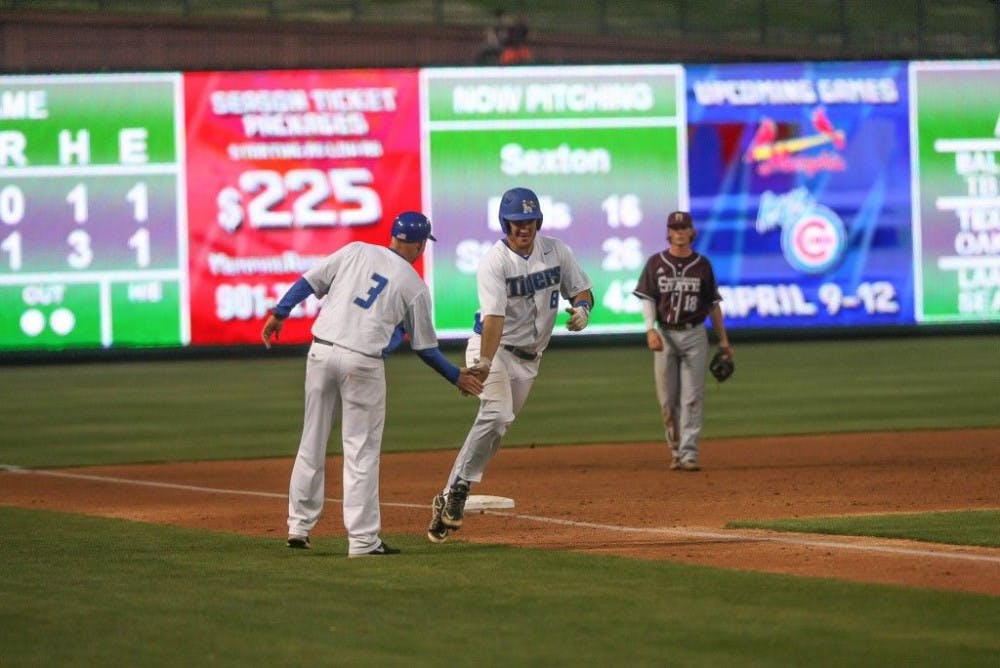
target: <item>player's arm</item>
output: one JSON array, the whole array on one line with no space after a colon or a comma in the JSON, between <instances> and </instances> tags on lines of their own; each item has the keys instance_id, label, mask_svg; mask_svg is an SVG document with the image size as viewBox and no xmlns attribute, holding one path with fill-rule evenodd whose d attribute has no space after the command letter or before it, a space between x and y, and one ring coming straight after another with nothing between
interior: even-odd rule
<instances>
[{"instance_id":1,"label":"player's arm","mask_svg":"<svg viewBox=\"0 0 1000 668\"><path fill-rule=\"evenodd\" d=\"M499 348L505 320L505 317L501 315L489 315L482 318L482 330L480 350L480 359L488 358L491 361Z\"/></svg>"},{"instance_id":2,"label":"player's arm","mask_svg":"<svg viewBox=\"0 0 1000 668\"><path fill-rule=\"evenodd\" d=\"M569 247L565 243L556 241L556 247L559 252L563 269L563 288L569 290L576 290L574 294L562 296L568 296L571 306L565 310L570 316L566 326L569 331L582 331L589 323L590 313L596 303L591 288L592 283L582 268Z\"/></svg>"},{"instance_id":3,"label":"player's arm","mask_svg":"<svg viewBox=\"0 0 1000 668\"><path fill-rule=\"evenodd\" d=\"M709 312L709 316L719 341L719 346L727 356L732 357L733 353L733 349L729 341L725 327L723 314L719 302L714 302Z\"/></svg>"},{"instance_id":4,"label":"player's arm","mask_svg":"<svg viewBox=\"0 0 1000 668\"><path fill-rule=\"evenodd\" d=\"M719 293L714 271L709 264L711 271L706 286L708 290L707 301L711 303L709 311L709 317L712 323L714 330L719 342L719 346L728 358L733 358L733 349L729 341L724 322L724 318L721 307L721 303L722 299Z\"/></svg>"},{"instance_id":5,"label":"player's arm","mask_svg":"<svg viewBox=\"0 0 1000 668\"><path fill-rule=\"evenodd\" d=\"M639 299L641 305L643 320L646 332L647 340L647 346L650 350L659 351L663 349L663 340L656 327L656 305L654 301L644 296L640 296Z\"/></svg>"},{"instance_id":6,"label":"player's arm","mask_svg":"<svg viewBox=\"0 0 1000 668\"><path fill-rule=\"evenodd\" d=\"M288 317L292 309L315 292L311 284L303 276L298 279L286 292L269 315L260 334L264 344L267 348L271 348L272 336L275 340L279 339L284 319Z\"/></svg>"},{"instance_id":7,"label":"player's arm","mask_svg":"<svg viewBox=\"0 0 1000 668\"><path fill-rule=\"evenodd\" d=\"M493 359L499 347L504 328L507 303L505 274L502 265L498 262L495 254L491 253L480 264L477 274L477 289L481 313L480 348L479 357L469 369L485 381L489 373Z\"/></svg>"},{"instance_id":8,"label":"player's arm","mask_svg":"<svg viewBox=\"0 0 1000 668\"><path fill-rule=\"evenodd\" d=\"M445 358L438 347L433 347L415 351L422 361L455 385L465 394L480 395L483 389L482 381L478 378L476 374L465 368L460 369Z\"/></svg>"},{"instance_id":9,"label":"player's arm","mask_svg":"<svg viewBox=\"0 0 1000 668\"><path fill-rule=\"evenodd\" d=\"M589 322L590 313L594 303L594 299L592 291L588 289L581 292L573 296L570 301L574 305L565 311L571 315L566 327L571 331L580 331L586 327Z\"/></svg>"},{"instance_id":10,"label":"player's arm","mask_svg":"<svg viewBox=\"0 0 1000 668\"><path fill-rule=\"evenodd\" d=\"M424 286L421 293L407 312L402 323L403 328L411 335L411 347L425 363L461 390L463 394L480 395L483 388L481 380L467 369L460 369L447 360L441 352L437 344L437 340L432 323L429 294Z\"/></svg>"},{"instance_id":11,"label":"player's arm","mask_svg":"<svg viewBox=\"0 0 1000 668\"><path fill-rule=\"evenodd\" d=\"M632 294L639 299L647 340L647 346L651 351L663 351L664 343L656 324L657 318L657 297L658 293L653 284L655 256L648 258L634 290Z\"/></svg>"},{"instance_id":12,"label":"player's arm","mask_svg":"<svg viewBox=\"0 0 1000 668\"><path fill-rule=\"evenodd\" d=\"M475 374L480 380L485 381L489 374L494 356L499 348L505 320L504 316L496 315L482 316L482 328L479 357L469 369L471 373Z\"/></svg>"},{"instance_id":13,"label":"player's arm","mask_svg":"<svg viewBox=\"0 0 1000 668\"><path fill-rule=\"evenodd\" d=\"M394 328L394 329L387 346L382 351L382 357L384 358L396 350L401 345L405 338L406 332L403 324L401 323Z\"/></svg>"},{"instance_id":14,"label":"player's arm","mask_svg":"<svg viewBox=\"0 0 1000 668\"><path fill-rule=\"evenodd\" d=\"M587 289L572 297L571 302L574 306L585 306L588 310L592 310L594 303L594 297L591 290Z\"/></svg>"}]
</instances>

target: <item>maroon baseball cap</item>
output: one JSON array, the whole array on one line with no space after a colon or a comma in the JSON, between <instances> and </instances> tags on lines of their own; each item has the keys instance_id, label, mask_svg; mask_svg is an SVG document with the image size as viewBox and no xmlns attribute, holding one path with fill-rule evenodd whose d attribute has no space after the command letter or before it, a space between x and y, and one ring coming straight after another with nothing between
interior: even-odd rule
<instances>
[{"instance_id":1,"label":"maroon baseball cap","mask_svg":"<svg viewBox=\"0 0 1000 668\"><path fill-rule=\"evenodd\" d=\"M675 211L668 215L667 224L667 228L677 229L691 227L693 227L693 221L690 213L683 211Z\"/></svg>"}]
</instances>

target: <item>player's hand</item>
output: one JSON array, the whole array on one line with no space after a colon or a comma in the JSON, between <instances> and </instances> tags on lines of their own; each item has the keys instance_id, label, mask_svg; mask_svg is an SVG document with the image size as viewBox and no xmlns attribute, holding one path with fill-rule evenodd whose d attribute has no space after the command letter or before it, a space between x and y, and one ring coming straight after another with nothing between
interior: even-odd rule
<instances>
[{"instance_id":1,"label":"player's hand","mask_svg":"<svg viewBox=\"0 0 1000 668\"><path fill-rule=\"evenodd\" d=\"M663 350L663 340L659 333L656 329L651 329L647 331L647 345L650 350L657 351Z\"/></svg>"},{"instance_id":2,"label":"player's hand","mask_svg":"<svg viewBox=\"0 0 1000 668\"><path fill-rule=\"evenodd\" d=\"M477 396L481 394L483 390L483 382L473 373L467 368L461 368L459 377L455 383L459 388L463 396L473 395Z\"/></svg>"},{"instance_id":3,"label":"player's hand","mask_svg":"<svg viewBox=\"0 0 1000 668\"><path fill-rule=\"evenodd\" d=\"M589 317L590 313L589 309L584 306L577 306L565 309L570 316L567 326L568 331L580 331L584 329L589 322Z\"/></svg>"},{"instance_id":4,"label":"player's hand","mask_svg":"<svg viewBox=\"0 0 1000 668\"><path fill-rule=\"evenodd\" d=\"M270 349L272 344L272 335L276 342L280 337L280 334L284 321L270 314L261 332L261 337L266 348Z\"/></svg>"},{"instance_id":5,"label":"player's hand","mask_svg":"<svg viewBox=\"0 0 1000 668\"><path fill-rule=\"evenodd\" d=\"M477 358L472 366L466 369L477 378L484 383L490 372L492 362L491 358L481 357L483 358Z\"/></svg>"}]
</instances>

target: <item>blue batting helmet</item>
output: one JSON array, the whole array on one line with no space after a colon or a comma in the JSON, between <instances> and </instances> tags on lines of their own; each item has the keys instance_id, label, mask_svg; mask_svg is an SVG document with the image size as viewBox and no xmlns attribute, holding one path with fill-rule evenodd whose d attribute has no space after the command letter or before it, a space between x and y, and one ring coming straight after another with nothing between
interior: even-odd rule
<instances>
[{"instance_id":1,"label":"blue batting helmet","mask_svg":"<svg viewBox=\"0 0 1000 668\"><path fill-rule=\"evenodd\" d=\"M436 239L431 232L432 227L429 219L422 213L414 211L408 211L399 214L393 221L391 236L405 242L417 242L429 239L436 242Z\"/></svg>"},{"instance_id":2,"label":"blue batting helmet","mask_svg":"<svg viewBox=\"0 0 1000 668\"><path fill-rule=\"evenodd\" d=\"M505 192L502 197L499 208L499 221L504 234L510 234L510 222L516 222L532 220L537 220L539 229L541 228L543 217L540 207L538 198L532 190L521 187L516 187Z\"/></svg>"}]
</instances>

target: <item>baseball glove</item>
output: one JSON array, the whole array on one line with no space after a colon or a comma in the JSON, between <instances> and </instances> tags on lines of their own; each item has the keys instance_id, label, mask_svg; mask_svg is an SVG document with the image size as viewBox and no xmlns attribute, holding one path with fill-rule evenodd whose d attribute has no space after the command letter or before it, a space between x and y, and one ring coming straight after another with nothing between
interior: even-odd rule
<instances>
[{"instance_id":1,"label":"baseball glove","mask_svg":"<svg viewBox=\"0 0 1000 668\"><path fill-rule=\"evenodd\" d=\"M709 363L709 370L718 382L723 382L733 375L735 368L735 364L732 358L726 354L723 350L718 350Z\"/></svg>"}]
</instances>

